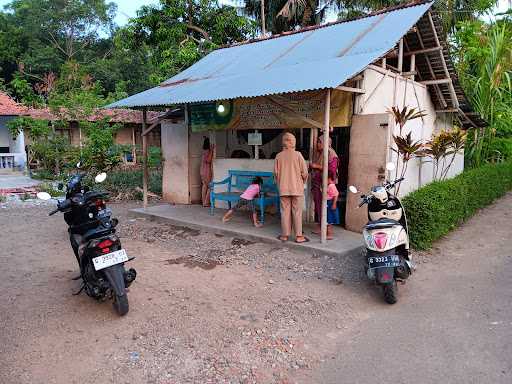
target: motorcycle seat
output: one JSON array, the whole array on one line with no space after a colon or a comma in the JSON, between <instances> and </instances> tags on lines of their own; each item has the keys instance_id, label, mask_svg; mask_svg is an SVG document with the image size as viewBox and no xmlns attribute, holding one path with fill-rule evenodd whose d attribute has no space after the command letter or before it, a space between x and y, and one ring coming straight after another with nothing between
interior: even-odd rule
<instances>
[{"instance_id":1,"label":"motorcycle seat","mask_svg":"<svg viewBox=\"0 0 512 384\"><path fill-rule=\"evenodd\" d=\"M365 229L371 230L374 229L389 228L397 225L401 225L398 221L390 219L381 219L377 220L368 222L365 226Z\"/></svg>"},{"instance_id":2,"label":"motorcycle seat","mask_svg":"<svg viewBox=\"0 0 512 384\"><path fill-rule=\"evenodd\" d=\"M95 238L102 237L102 236L110 234L112 232L112 228L110 227L105 227L101 226L87 231L83 236L83 241L88 241Z\"/></svg>"}]
</instances>

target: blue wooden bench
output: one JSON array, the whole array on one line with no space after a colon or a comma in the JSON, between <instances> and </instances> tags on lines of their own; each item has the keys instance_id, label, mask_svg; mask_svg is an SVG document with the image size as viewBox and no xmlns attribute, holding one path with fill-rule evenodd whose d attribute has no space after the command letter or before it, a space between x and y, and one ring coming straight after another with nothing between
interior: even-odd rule
<instances>
[{"instance_id":1,"label":"blue wooden bench","mask_svg":"<svg viewBox=\"0 0 512 384\"><path fill-rule=\"evenodd\" d=\"M263 181L260 195L254 199L254 204L260 211L260 222L264 222L265 207L275 205L279 209L279 195L277 186L274 180L274 176L272 172L251 171L239 170L229 170L227 178L221 181L210 183L211 192L210 193L210 214L213 215L216 201L226 201L230 209L235 204L240 200L240 196L243 192L251 183L256 176L262 177ZM215 192L215 186L220 186L227 185L227 191Z\"/></svg>"}]
</instances>

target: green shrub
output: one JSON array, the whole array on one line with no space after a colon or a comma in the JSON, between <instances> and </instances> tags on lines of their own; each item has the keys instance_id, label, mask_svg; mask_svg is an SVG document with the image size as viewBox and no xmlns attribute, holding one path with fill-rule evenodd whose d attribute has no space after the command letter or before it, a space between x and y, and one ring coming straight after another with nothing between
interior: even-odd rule
<instances>
[{"instance_id":1,"label":"green shrub","mask_svg":"<svg viewBox=\"0 0 512 384\"><path fill-rule=\"evenodd\" d=\"M148 149L148 166L151 168L160 167L162 162L162 154L161 149L160 147L150 146Z\"/></svg>"},{"instance_id":2,"label":"green shrub","mask_svg":"<svg viewBox=\"0 0 512 384\"><path fill-rule=\"evenodd\" d=\"M431 183L407 195L402 201L407 214L411 246L417 249L429 249L433 242L458 226L464 221L473 215L478 209L486 206L512 189L512 162L507 162L494 165L490 164L481 167L468 170L452 179Z\"/></svg>"},{"instance_id":3,"label":"green shrub","mask_svg":"<svg viewBox=\"0 0 512 384\"><path fill-rule=\"evenodd\" d=\"M52 197L56 197L61 196L65 194L64 191L60 191L54 187L52 183L50 183L44 182L46 183L39 184L37 187L38 191L45 192L49 193Z\"/></svg>"},{"instance_id":4,"label":"green shrub","mask_svg":"<svg viewBox=\"0 0 512 384\"><path fill-rule=\"evenodd\" d=\"M116 170L109 172L106 181L102 184L102 188L110 192L113 197L120 196L127 198L142 199L142 194L137 188L141 189L143 182L143 173L141 169L127 169L125 170ZM148 186L150 192L157 194L161 194L162 190L162 175L161 171L155 170L151 170Z\"/></svg>"},{"instance_id":5,"label":"green shrub","mask_svg":"<svg viewBox=\"0 0 512 384\"><path fill-rule=\"evenodd\" d=\"M504 160L512 160L512 138L504 138L498 137L494 138L490 146L490 155L492 158Z\"/></svg>"},{"instance_id":6,"label":"green shrub","mask_svg":"<svg viewBox=\"0 0 512 384\"><path fill-rule=\"evenodd\" d=\"M52 171L44 169L40 169L36 171L32 171L31 177L34 179L39 180L56 180L57 178L54 171Z\"/></svg>"}]
</instances>

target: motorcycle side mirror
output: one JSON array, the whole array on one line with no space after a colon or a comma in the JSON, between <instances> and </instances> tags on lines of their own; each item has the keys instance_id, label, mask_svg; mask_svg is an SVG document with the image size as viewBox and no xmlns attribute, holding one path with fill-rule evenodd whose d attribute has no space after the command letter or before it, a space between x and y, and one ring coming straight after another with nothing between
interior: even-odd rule
<instances>
[{"instance_id":1,"label":"motorcycle side mirror","mask_svg":"<svg viewBox=\"0 0 512 384\"><path fill-rule=\"evenodd\" d=\"M390 162L389 161L386 165L386 170L391 171L395 170L396 167L394 163Z\"/></svg>"},{"instance_id":2,"label":"motorcycle side mirror","mask_svg":"<svg viewBox=\"0 0 512 384\"><path fill-rule=\"evenodd\" d=\"M81 168L81 162L79 162L81 161L77 162L76 166L78 169Z\"/></svg>"},{"instance_id":3,"label":"motorcycle side mirror","mask_svg":"<svg viewBox=\"0 0 512 384\"><path fill-rule=\"evenodd\" d=\"M104 172L103 172L96 175L95 180L96 183L101 183L106 180L107 174Z\"/></svg>"},{"instance_id":4,"label":"motorcycle side mirror","mask_svg":"<svg viewBox=\"0 0 512 384\"><path fill-rule=\"evenodd\" d=\"M58 183L57 189L60 191L63 190L64 186L63 183Z\"/></svg>"},{"instance_id":5,"label":"motorcycle side mirror","mask_svg":"<svg viewBox=\"0 0 512 384\"><path fill-rule=\"evenodd\" d=\"M357 194L358 192L357 188L355 186L351 185L350 187L349 185L349 191L354 194Z\"/></svg>"},{"instance_id":6,"label":"motorcycle side mirror","mask_svg":"<svg viewBox=\"0 0 512 384\"><path fill-rule=\"evenodd\" d=\"M50 194L46 192L38 192L36 196L37 196L38 199L46 201L51 199L52 198Z\"/></svg>"}]
</instances>

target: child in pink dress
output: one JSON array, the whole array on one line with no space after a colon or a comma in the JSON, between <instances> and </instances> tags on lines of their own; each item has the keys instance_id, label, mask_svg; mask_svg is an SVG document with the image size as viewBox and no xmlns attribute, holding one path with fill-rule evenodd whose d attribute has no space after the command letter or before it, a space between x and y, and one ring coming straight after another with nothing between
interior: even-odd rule
<instances>
[{"instance_id":1,"label":"child in pink dress","mask_svg":"<svg viewBox=\"0 0 512 384\"><path fill-rule=\"evenodd\" d=\"M329 172L328 176L327 199L327 239L332 241L332 225L340 225L339 210L337 206L337 202L339 195L335 182L335 177L333 173Z\"/></svg>"},{"instance_id":2,"label":"child in pink dress","mask_svg":"<svg viewBox=\"0 0 512 384\"><path fill-rule=\"evenodd\" d=\"M238 209L244 206L248 206L252 212L252 219L254 226L258 228L263 225L258 221L257 215L256 208L254 204L254 200L259 194L261 190L261 186L263 183L263 179L258 176L253 179L251 183L244 192L240 195L240 199L234 207L227 211L222 220L224 222L229 221L232 217L235 209Z\"/></svg>"}]
</instances>

